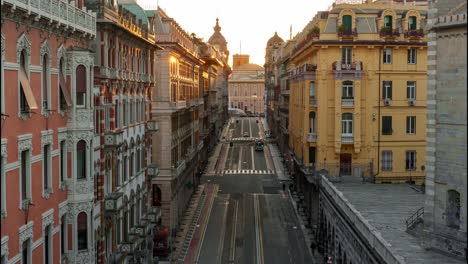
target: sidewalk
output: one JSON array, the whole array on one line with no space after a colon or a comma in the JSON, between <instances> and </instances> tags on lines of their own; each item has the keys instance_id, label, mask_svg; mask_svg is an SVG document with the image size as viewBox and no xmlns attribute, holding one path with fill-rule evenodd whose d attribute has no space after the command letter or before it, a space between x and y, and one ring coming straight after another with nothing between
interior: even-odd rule
<instances>
[{"instance_id":1,"label":"sidewalk","mask_svg":"<svg viewBox=\"0 0 468 264\"><path fill-rule=\"evenodd\" d=\"M218 192L219 186L216 184L207 184L205 188L206 200L200 215L197 223L195 223L197 227L194 232L185 256L183 263L191 264L196 262L198 258L199 252L202 245L204 236L207 226L213 204L214 198Z\"/></svg>"}]
</instances>

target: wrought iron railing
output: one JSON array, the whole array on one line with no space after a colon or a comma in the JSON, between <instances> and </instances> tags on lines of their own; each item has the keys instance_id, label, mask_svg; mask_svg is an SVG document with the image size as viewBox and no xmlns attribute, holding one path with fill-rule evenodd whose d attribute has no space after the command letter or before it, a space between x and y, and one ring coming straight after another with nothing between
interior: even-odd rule
<instances>
[{"instance_id":1,"label":"wrought iron railing","mask_svg":"<svg viewBox=\"0 0 468 264\"><path fill-rule=\"evenodd\" d=\"M413 225L422 220L422 218L424 214L424 207L421 207L406 220L406 228L407 230L413 227Z\"/></svg>"}]
</instances>

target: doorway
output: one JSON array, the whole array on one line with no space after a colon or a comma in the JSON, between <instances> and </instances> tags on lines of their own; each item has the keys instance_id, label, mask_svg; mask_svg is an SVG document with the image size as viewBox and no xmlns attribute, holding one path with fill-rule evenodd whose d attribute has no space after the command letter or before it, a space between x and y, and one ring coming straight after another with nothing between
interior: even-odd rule
<instances>
[{"instance_id":1,"label":"doorway","mask_svg":"<svg viewBox=\"0 0 468 264\"><path fill-rule=\"evenodd\" d=\"M340 154L340 175L351 175L351 159L352 155L350 154Z\"/></svg>"}]
</instances>

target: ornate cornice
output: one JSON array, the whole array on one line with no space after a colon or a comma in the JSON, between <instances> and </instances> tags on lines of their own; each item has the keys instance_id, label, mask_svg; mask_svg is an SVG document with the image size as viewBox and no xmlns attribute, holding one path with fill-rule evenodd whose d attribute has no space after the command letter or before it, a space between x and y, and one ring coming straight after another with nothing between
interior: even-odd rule
<instances>
[{"instance_id":1,"label":"ornate cornice","mask_svg":"<svg viewBox=\"0 0 468 264\"><path fill-rule=\"evenodd\" d=\"M23 50L23 48L26 52L26 55L29 57L31 54L31 42L27 36L27 35L28 34L24 33L18 38L17 43L17 62L19 65L20 61L21 53ZM30 63L27 60L26 64Z\"/></svg>"}]
</instances>

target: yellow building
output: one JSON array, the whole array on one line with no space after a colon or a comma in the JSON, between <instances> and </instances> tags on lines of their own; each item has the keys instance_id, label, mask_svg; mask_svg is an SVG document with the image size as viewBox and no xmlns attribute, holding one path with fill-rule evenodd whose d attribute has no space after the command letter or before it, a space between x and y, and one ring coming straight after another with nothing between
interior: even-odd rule
<instances>
[{"instance_id":1,"label":"yellow building","mask_svg":"<svg viewBox=\"0 0 468 264\"><path fill-rule=\"evenodd\" d=\"M358 176L369 176L377 182L410 182L423 183L425 174L426 139L427 39L422 29L427 20L427 6L420 1L408 3L402 0L387 4L380 1L357 4L353 1L341 1L335 2L328 11L319 12L314 18L294 40L297 44L291 54L290 63L296 67L289 73L290 91L289 112L289 146L294 154L296 180L299 185L314 171L326 168L329 172Z\"/></svg>"}]
</instances>

